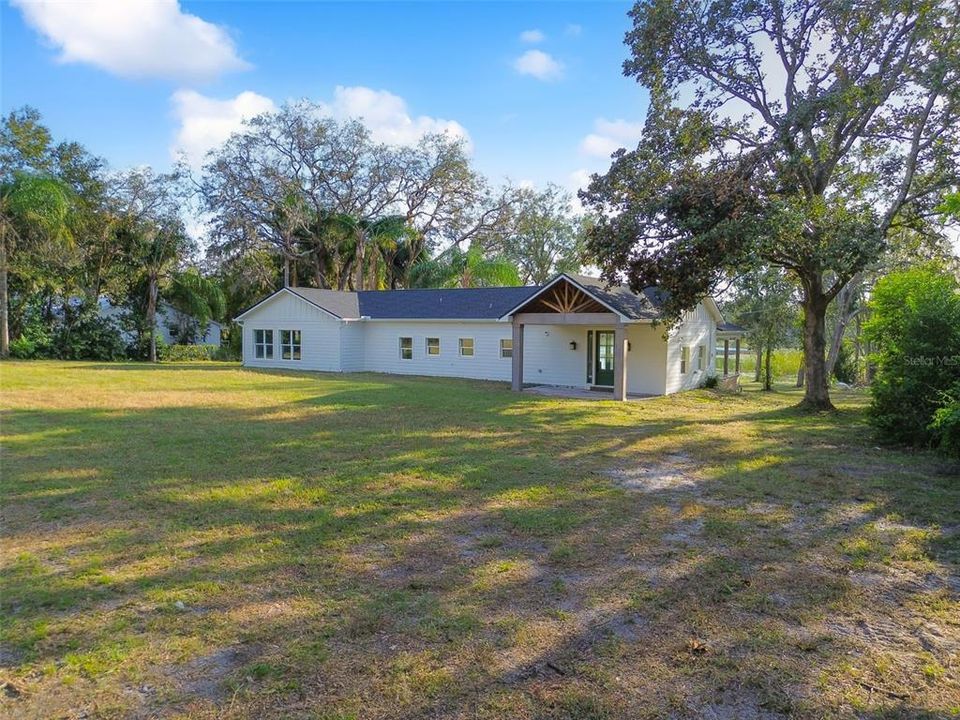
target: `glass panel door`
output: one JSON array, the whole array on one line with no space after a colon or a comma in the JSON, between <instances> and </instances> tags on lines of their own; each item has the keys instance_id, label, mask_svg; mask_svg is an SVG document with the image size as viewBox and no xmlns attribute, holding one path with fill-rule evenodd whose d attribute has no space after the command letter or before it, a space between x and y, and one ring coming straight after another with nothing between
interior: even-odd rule
<instances>
[{"instance_id":1,"label":"glass panel door","mask_svg":"<svg viewBox=\"0 0 960 720\"><path fill-rule=\"evenodd\" d=\"M596 346L595 377L594 384L604 386L612 386L614 383L614 357L615 335L614 331L596 331Z\"/></svg>"}]
</instances>

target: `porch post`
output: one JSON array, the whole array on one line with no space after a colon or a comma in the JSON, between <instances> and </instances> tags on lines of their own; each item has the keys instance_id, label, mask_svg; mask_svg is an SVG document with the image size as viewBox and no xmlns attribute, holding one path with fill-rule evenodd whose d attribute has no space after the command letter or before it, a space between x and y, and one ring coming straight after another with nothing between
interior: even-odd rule
<instances>
[{"instance_id":1,"label":"porch post","mask_svg":"<svg viewBox=\"0 0 960 720\"><path fill-rule=\"evenodd\" d=\"M729 366L729 339L724 339L724 352L723 371L723 375L726 376L730 373L728 372Z\"/></svg>"},{"instance_id":2,"label":"porch post","mask_svg":"<svg viewBox=\"0 0 960 720\"><path fill-rule=\"evenodd\" d=\"M523 348L524 326L515 315L512 320L512 390L518 392L522 391L523 385Z\"/></svg>"},{"instance_id":3,"label":"porch post","mask_svg":"<svg viewBox=\"0 0 960 720\"><path fill-rule=\"evenodd\" d=\"M627 339L626 326L621 322L615 326L614 359L614 400L622 401L626 401L627 375L626 350Z\"/></svg>"},{"instance_id":4,"label":"porch post","mask_svg":"<svg viewBox=\"0 0 960 720\"><path fill-rule=\"evenodd\" d=\"M735 340L735 371L739 376L740 370L740 363L741 341L739 337Z\"/></svg>"}]
</instances>

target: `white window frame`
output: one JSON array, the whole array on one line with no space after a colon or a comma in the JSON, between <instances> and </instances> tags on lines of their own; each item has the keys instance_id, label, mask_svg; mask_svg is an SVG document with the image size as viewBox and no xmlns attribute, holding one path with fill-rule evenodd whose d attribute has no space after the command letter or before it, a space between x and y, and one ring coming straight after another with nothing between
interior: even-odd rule
<instances>
[{"instance_id":1,"label":"white window frame","mask_svg":"<svg viewBox=\"0 0 960 720\"><path fill-rule=\"evenodd\" d=\"M301 362L302 356L302 331L298 329L282 329L279 331L280 343L280 360ZM284 342L285 333L290 342ZM296 334L296 342L294 342L294 334Z\"/></svg>"},{"instance_id":2,"label":"white window frame","mask_svg":"<svg viewBox=\"0 0 960 720\"><path fill-rule=\"evenodd\" d=\"M500 357L503 359L508 359L512 358L513 349L512 338L500 338Z\"/></svg>"},{"instance_id":3,"label":"white window frame","mask_svg":"<svg viewBox=\"0 0 960 720\"><path fill-rule=\"evenodd\" d=\"M690 365L690 347L684 344L680 349L680 373L685 374L689 371Z\"/></svg>"},{"instance_id":4,"label":"white window frame","mask_svg":"<svg viewBox=\"0 0 960 720\"><path fill-rule=\"evenodd\" d=\"M707 350L706 346L701 344L702 345L698 345L697 366L698 371L703 371L706 366L706 358Z\"/></svg>"},{"instance_id":5,"label":"white window frame","mask_svg":"<svg viewBox=\"0 0 960 720\"><path fill-rule=\"evenodd\" d=\"M254 346L254 359L274 360L274 343L273 330L259 328L253 330ZM258 333L262 333L262 339L258 339Z\"/></svg>"},{"instance_id":6,"label":"white window frame","mask_svg":"<svg viewBox=\"0 0 960 720\"><path fill-rule=\"evenodd\" d=\"M441 352L441 339L438 337L425 337L425 353L427 357L436 357L440 356ZM436 352L431 352L431 341L436 341Z\"/></svg>"},{"instance_id":7,"label":"white window frame","mask_svg":"<svg viewBox=\"0 0 960 720\"><path fill-rule=\"evenodd\" d=\"M401 360L413 360L413 338L410 336L402 336L398 338L399 356ZM404 348L404 341L407 341L408 346ZM404 354L408 350L409 356L405 357Z\"/></svg>"},{"instance_id":8,"label":"white window frame","mask_svg":"<svg viewBox=\"0 0 960 720\"><path fill-rule=\"evenodd\" d=\"M475 339L472 337L462 337L458 339L459 356L464 357L475 357ZM464 344L465 342L469 342L469 348L466 348ZM469 349L469 353L464 351Z\"/></svg>"}]
</instances>

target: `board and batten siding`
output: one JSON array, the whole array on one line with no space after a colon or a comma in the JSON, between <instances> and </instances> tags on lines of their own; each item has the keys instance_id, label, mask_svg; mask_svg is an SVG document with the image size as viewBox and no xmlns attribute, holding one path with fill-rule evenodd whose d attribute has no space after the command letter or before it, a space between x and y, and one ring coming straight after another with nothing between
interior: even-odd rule
<instances>
[{"instance_id":1,"label":"board and batten siding","mask_svg":"<svg viewBox=\"0 0 960 720\"><path fill-rule=\"evenodd\" d=\"M685 314L682 321L670 334L667 350L667 375L666 394L699 387L708 376L714 374L716 322L705 306L701 303ZM690 365L685 373L681 373L681 353L684 346L690 347ZM706 356L703 370L697 369L697 348L700 344L706 346Z\"/></svg>"},{"instance_id":2,"label":"board and batten siding","mask_svg":"<svg viewBox=\"0 0 960 720\"><path fill-rule=\"evenodd\" d=\"M243 365L251 367L298 369L304 370L341 371L341 321L324 312L307 302L288 293L280 293L252 310L243 320ZM301 360L281 360L280 355L280 330L301 330ZM272 360L255 358L254 333L257 329L273 330L274 356Z\"/></svg>"}]
</instances>

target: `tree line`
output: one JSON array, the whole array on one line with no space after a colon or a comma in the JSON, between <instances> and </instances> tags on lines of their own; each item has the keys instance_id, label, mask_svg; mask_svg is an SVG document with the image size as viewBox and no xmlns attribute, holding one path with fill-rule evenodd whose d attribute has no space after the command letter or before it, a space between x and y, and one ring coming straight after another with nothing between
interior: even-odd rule
<instances>
[{"instance_id":1,"label":"tree line","mask_svg":"<svg viewBox=\"0 0 960 720\"><path fill-rule=\"evenodd\" d=\"M378 144L360 121L325 118L319 107L303 100L251 120L208 155L199 171L182 164L165 173L143 167L117 172L77 142L55 141L36 110L28 107L9 113L0 129L0 274L2 355L17 355L157 357L156 319L159 303L167 303L199 322L177 329L177 341L193 342L209 321L227 319L283 284L349 290L539 284L558 271L579 269L586 259L584 240L588 221L572 211L572 196L554 184L538 190L505 184L497 188L472 166L463 143L444 134L426 135L414 147ZM124 310L118 324L98 316L95 308L105 299ZM125 345L119 338L121 329L134 339Z\"/></svg>"}]
</instances>

